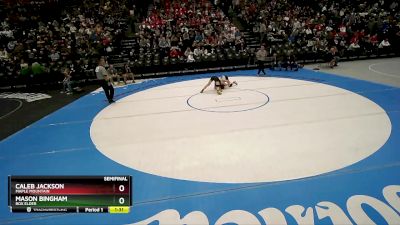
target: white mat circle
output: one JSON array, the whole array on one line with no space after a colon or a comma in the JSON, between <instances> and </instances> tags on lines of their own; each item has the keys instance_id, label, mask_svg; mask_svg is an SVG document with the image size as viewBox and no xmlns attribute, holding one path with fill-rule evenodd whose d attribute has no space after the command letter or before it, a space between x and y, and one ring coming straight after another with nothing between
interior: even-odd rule
<instances>
[{"instance_id":1,"label":"white mat circle","mask_svg":"<svg viewBox=\"0 0 400 225\"><path fill-rule=\"evenodd\" d=\"M109 158L123 165L148 173L165 177L195 181L233 183L263 182L288 180L312 176L340 169L364 159L380 149L390 136L391 124L387 114L380 106L366 98L350 91L320 83L283 78L235 77L240 86L228 89L219 97L211 87L205 93L196 97L196 105L205 108L229 108L232 112L244 109L244 105L256 105L264 100L258 94L253 95L240 90L253 90L269 96L269 103L261 107L241 112L227 113L219 113L207 112L194 109L187 104L188 99L199 91L209 79L194 80L170 84L146 90L126 97L104 109L95 117L90 130L92 140L98 149Z\"/></svg>"},{"instance_id":2,"label":"white mat circle","mask_svg":"<svg viewBox=\"0 0 400 225\"><path fill-rule=\"evenodd\" d=\"M223 91L223 95L215 95L215 91L209 91L205 93L198 93L188 98L187 103L189 106L195 109L208 112L219 112L224 113L237 112L241 112L249 110L253 110L265 106L269 101L268 95L262 92L254 90L235 88Z\"/></svg>"}]
</instances>

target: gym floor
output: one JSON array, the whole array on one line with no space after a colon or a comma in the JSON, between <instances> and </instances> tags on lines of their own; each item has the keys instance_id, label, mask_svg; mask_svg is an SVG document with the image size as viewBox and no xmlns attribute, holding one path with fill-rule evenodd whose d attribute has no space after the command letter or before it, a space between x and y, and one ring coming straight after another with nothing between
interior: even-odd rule
<instances>
[{"instance_id":1,"label":"gym floor","mask_svg":"<svg viewBox=\"0 0 400 225\"><path fill-rule=\"evenodd\" d=\"M400 58L344 62L334 69L326 68L326 65L311 65L298 71L267 71L267 76L257 76L256 69L221 73L238 82L237 86L225 89L221 96L210 86L203 94L198 93L214 74L203 74L150 80L116 88L116 103L109 105L101 89L88 93L37 121L0 142L0 170L2 187L0 191L0 224L154 224L157 220L161 224L400 224L400 155L398 151L400 143ZM133 179L133 205L129 214L45 214L11 213L7 205L7 175L131 175ZM2 124L6 124L28 103L9 100L9 108L0 110ZM40 100L34 104L41 104L46 100ZM317 66L321 70L311 70Z\"/></svg>"}]
</instances>

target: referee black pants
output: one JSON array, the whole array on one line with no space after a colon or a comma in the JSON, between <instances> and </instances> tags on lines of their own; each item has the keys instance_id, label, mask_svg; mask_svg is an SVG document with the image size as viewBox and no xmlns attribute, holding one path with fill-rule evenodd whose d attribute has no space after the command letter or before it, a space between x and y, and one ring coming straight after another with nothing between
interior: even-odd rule
<instances>
[{"instance_id":1,"label":"referee black pants","mask_svg":"<svg viewBox=\"0 0 400 225\"><path fill-rule=\"evenodd\" d=\"M264 67L264 62L262 61L258 61L258 70L257 74L260 74L262 71L264 75L266 74L264 70L265 66Z\"/></svg>"},{"instance_id":2,"label":"referee black pants","mask_svg":"<svg viewBox=\"0 0 400 225\"><path fill-rule=\"evenodd\" d=\"M104 91L108 101L111 103L113 101L114 93L114 89L112 85L108 82L104 80L102 80L101 79L100 84Z\"/></svg>"}]
</instances>

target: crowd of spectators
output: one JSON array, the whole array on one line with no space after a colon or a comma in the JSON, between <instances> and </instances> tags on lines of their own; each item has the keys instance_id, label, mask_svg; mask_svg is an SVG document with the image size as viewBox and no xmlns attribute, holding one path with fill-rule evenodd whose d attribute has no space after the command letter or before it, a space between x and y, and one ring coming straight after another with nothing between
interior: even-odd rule
<instances>
[{"instance_id":1,"label":"crowd of spectators","mask_svg":"<svg viewBox=\"0 0 400 225\"><path fill-rule=\"evenodd\" d=\"M226 16L222 10L216 7L208 0L195 1L191 0L167 0L162 3L155 6L148 17L140 24L138 35L138 47L139 55L149 52L156 52L158 58L163 59L166 57L178 59L182 62L192 62L201 61L202 59L218 52L230 50L237 52L245 49L245 43L242 35L238 28L234 26L230 19Z\"/></svg>"},{"instance_id":2,"label":"crowd of spectators","mask_svg":"<svg viewBox=\"0 0 400 225\"><path fill-rule=\"evenodd\" d=\"M63 70L67 69L74 71L84 72L92 64L91 59L99 58L97 56L110 54L113 50L113 43L118 43L118 39L122 38L124 27L122 21L128 17L129 13L124 0L107 0L101 7L99 1L87 0L81 0L79 8L61 8L56 1L28 1L20 0L12 4L6 5L1 16L0 33L0 68L2 73L12 77L24 77L28 79L46 74L53 75L55 79L59 79L58 75L62 77Z\"/></svg>"},{"instance_id":3,"label":"crowd of spectators","mask_svg":"<svg viewBox=\"0 0 400 225\"><path fill-rule=\"evenodd\" d=\"M99 57L121 53L114 50L124 37L126 31L130 30L135 33L136 46L129 51L130 62L123 62L126 74L131 74L126 67L138 61L143 62L145 56L152 60L148 65L167 59L176 60L185 63L197 62L229 52L236 54L246 53L254 58L256 50L247 48L243 35L227 15L238 18L242 25L251 29L253 33L259 36L260 45L264 45L268 56L291 57L310 59L334 52L341 57L353 54L377 54L392 51L400 52L400 8L397 1L327 0L245 0L221 0L217 1L201 0L172 0L154 1L154 7L142 21L135 26L132 19L136 13L145 11L143 6L136 10L133 0L77 0L79 7L60 7L57 0L3 0L0 16L0 73L11 78L21 77L27 79L45 74L62 76L53 78L61 80L67 68L70 75L83 74L91 69ZM330 54L329 60L338 58Z\"/></svg>"},{"instance_id":4,"label":"crowd of spectators","mask_svg":"<svg viewBox=\"0 0 400 225\"><path fill-rule=\"evenodd\" d=\"M397 1L374 1L356 0L352 1L342 0L323 0L319 1L313 0L277 0L259 1L250 0L243 2L234 0L229 9L236 13L241 22L260 37L260 42L268 47L270 55L275 53L282 54L287 54L291 52L305 59L312 58L328 53L332 47L336 48L340 56L364 54L368 55L399 51L400 35L400 8Z\"/></svg>"}]
</instances>

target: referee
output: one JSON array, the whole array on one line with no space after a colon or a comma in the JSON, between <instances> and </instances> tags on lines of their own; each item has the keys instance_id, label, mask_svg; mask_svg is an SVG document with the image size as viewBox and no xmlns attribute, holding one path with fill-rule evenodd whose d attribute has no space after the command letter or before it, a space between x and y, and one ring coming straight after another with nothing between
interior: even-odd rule
<instances>
[{"instance_id":1,"label":"referee","mask_svg":"<svg viewBox=\"0 0 400 225\"><path fill-rule=\"evenodd\" d=\"M101 87L102 87L108 100L108 101L110 104L116 102L113 100L114 94L114 89L111 82L111 78L108 73L104 66L105 65L105 61L102 57L99 61L98 65L95 70L97 78Z\"/></svg>"},{"instance_id":2,"label":"referee","mask_svg":"<svg viewBox=\"0 0 400 225\"><path fill-rule=\"evenodd\" d=\"M264 64L266 60L267 54L267 50L266 52L265 47L263 44L260 49L257 51L256 56L257 61L258 65L258 70L257 74L259 75L261 72L265 75L266 74L264 70L265 66Z\"/></svg>"}]
</instances>

